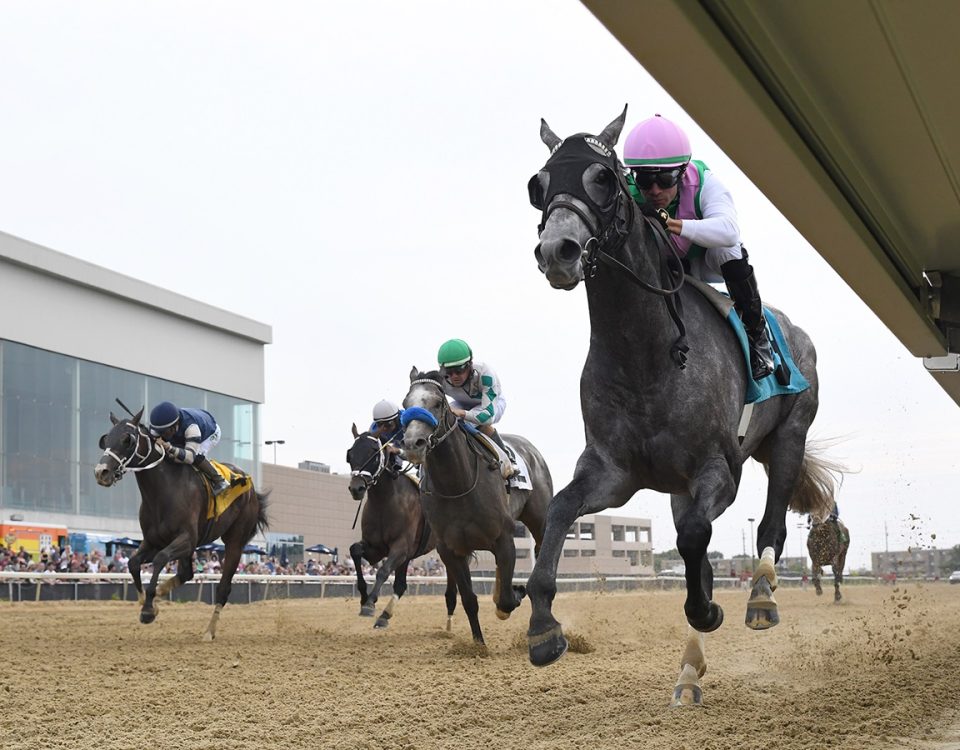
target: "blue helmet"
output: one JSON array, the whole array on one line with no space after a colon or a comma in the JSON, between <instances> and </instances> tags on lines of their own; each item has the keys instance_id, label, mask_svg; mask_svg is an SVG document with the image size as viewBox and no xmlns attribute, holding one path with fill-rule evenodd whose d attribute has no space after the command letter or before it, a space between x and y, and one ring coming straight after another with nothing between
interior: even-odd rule
<instances>
[{"instance_id":1,"label":"blue helmet","mask_svg":"<svg viewBox=\"0 0 960 750\"><path fill-rule=\"evenodd\" d=\"M157 430L163 430L173 426L178 420L180 415L178 407L174 403L167 401L163 401L155 406L150 413L150 424L152 429Z\"/></svg>"}]
</instances>

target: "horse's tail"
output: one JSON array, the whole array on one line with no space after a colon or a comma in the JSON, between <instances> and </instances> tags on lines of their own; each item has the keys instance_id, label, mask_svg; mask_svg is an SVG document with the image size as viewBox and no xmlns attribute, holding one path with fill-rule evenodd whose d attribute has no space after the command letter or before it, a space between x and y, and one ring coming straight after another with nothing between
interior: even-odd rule
<instances>
[{"instance_id":1,"label":"horse's tail","mask_svg":"<svg viewBox=\"0 0 960 750\"><path fill-rule=\"evenodd\" d=\"M796 488L788 504L788 508L800 514L809 514L816 519L826 518L834 508L835 498L838 489L842 484L844 474L851 472L844 464L825 458L822 454L834 441L807 441Z\"/></svg>"},{"instance_id":2,"label":"horse's tail","mask_svg":"<svg viewBox=\"0 0 960 750\"><path fill-rule=\"evenodd\" d=\"M269 504L269 495L272 493L269 490L263 493L255 492L258 502L257 527L257 532L264 533L269 526L269 522L267 516L267 508Z\"/></svg>"}]
</instances>

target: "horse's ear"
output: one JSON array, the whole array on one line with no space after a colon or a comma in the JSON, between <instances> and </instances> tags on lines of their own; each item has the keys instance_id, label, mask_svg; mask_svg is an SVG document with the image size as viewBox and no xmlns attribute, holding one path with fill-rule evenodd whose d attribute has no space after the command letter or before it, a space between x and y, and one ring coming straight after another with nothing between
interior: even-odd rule
<instances>
[{"instance_id":1,"label":"horse's ear","mask_svg":"<svg viewBox=\"0 0 960 750\"><path fill-rule=\"evenodd\" d=\"M117 425L120 421L113 413L112 411L111 411L109 416L113 425Z\"/></svg>"},{"instance_id":2,"label":"horse's ear","mask_svg":"<svg viewBox=\"0 0 960 750\"><path fill-rule=\"evenodd\" d=\"M627 111L626 103L621 115L609 124L597 138L611 148L616 145L624 125Z\"/></svg>"},{"instance_id":3,"label":"horse's ear","mask_svg":"<svg viewBox=\"0 0 960 750\"><path fill-rule=\"evenodd\" d=\"M552 130L543 117L541 120L540 135L542 141L547 145L548 149L552 152L562 141Z\"/></svg>"},{"instance_id":4,"label":"horse's ear","mask_svg":"<svg viewBox=\"0 0 960 750\"><path fill-rule=\"evenodd\" d=\"M356 440L359 436L358 430L355 423L353 423L352 426L352 432L353 436Z\"/></svg>"},{"instance_id":5,"label":"horse's ear","mask_svg":"<svg viewBox=\"0 0 960 750\"><path fill-rule=\"evenodd\" d=\"M411 382L418 378L420 374L415 364L410 371L409 378Z\"/></svg>"},{"instance_id":6,"label":"horse's ear","mask_svg":"<svg viewBox=\"0 0 960 750\"><path fill-rule=\"evenodd\" d=\"M101 450L104 450L106 446L106 437L107 439L106 433L99 438L99 442L98 443Z\"/></svg>"},{"instance_id":7,"label":"horse's ear","mask_svg":"<svg viewBox=\"0 0 960 750\"><path fill-rule=\"evenodd\" d=\"M133 422L134 426L139 426L145 407L141 407L141 408L134 417Z\"/></svg>"}]
</instances>

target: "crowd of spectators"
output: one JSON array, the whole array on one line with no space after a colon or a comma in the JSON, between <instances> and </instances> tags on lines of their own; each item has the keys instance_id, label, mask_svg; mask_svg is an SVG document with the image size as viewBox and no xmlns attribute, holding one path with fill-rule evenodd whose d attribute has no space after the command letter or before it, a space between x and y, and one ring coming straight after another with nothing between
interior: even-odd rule
<instances>
[{"instance_id":1,"label":"crowd of spectators","mask_svg":"<svg viewBox=\"0 0 960 750\"><path fill-rule=\"evenodd\" d=\"M0 541L0 571L47 573L128 573L129 554L134 550L118 545L110 557L96 549L90 553L73 551L70 546L43 548L37 560L21 546L17 549L8 548ZM244 555L237 572L258 575L332 575L355 576L355 566L352 559L323 562L315 559L293 562L283 557L251 555ZM220 557L215 551L194 553L195 573L220 573ZM444 564L434 558L429 558L419 564L408 566L408 576L445 576ZM376 569L364 562L362 570L365 577L374 577ZM170 562L165 571L172 573L176 571L176 562ZM151 569L147 564L142 570L145 576Z\"/></svg>"}]
</instances>

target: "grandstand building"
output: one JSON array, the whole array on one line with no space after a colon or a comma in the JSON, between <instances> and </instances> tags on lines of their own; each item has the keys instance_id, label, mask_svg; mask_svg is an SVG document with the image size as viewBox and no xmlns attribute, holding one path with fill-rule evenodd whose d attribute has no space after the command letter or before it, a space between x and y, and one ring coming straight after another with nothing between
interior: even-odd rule
<instances>
[{"instance_id":1,"label":"grandstand building","mask_svg":"<svg viewBox=\"0 0 960 750\"><path fill-rule=\"evenodd\" d=\"M65 526L76 548L118 534L139 537L139 492L132 476L112 488L101 488L94 479L93 468L101 454L97 441L111 426L109 413L125 414L114 399L119 398L134 411L162 400L204 408L215 414L223 433L215 458L237 464L259 477L259 405L264 401L264 347L273 337L268 326L0 232L0 519L10 521ZM218 367L196 368L197 361L217 361Z\"/></svg>"}]
</instances>

